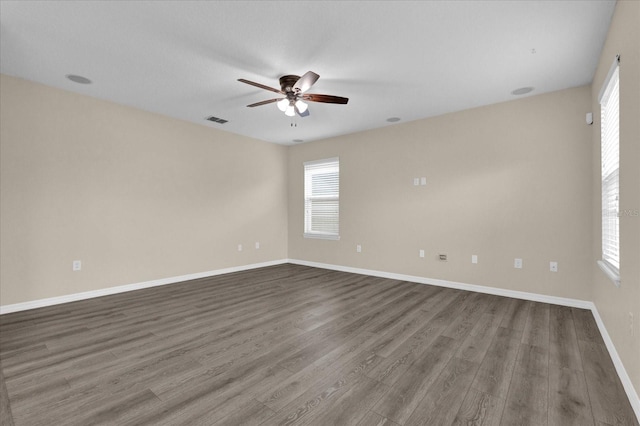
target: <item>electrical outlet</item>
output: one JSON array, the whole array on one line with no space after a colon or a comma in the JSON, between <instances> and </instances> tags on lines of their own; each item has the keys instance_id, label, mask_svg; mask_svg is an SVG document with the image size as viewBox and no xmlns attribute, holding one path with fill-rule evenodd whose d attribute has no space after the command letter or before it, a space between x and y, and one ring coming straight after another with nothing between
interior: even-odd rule
<instances>
[{"instance_id":1,"label":"electrical outlet","mask_svg":"<svg viewBox=\"0 0 640 426\"><path fill-rule=\"evenodd\" d=\"M255 242L255 249L260 249L260 242Z\"/></svg>"},{"instance_id":2,"label":"electrical outlet","mask_svg":"<svg viewBox=\"0 0 640 426\"><path fill-rule=\"evenodd\" d=\"M72 263L72 271L81 271L81 266L82 268L81 261L82 260L74 260Z\"/></svg>"},{"instance_id":3,"label":"electrical outlet","mask_svg":"<svg viewBox=\"0 0 640 426\"><path fill-rule=\"evenodd\" d=\"M239 250L237 251L242 251L243 249L243 248L242 244L238 244L237 249Z\"/></svg>"},{"instance_id":4,"label":"electrical outlet","mask_svg":"<svg viewBox=\"0 0 640 426\"><path fill-rule=\"evenodd\" d=\"M361 245L357 244L359 245L356 245L356 251L357 253L361 253L362 252L362 248Z\"/></svg>"},{"instance_id":5,"label":"electrical outlet","mask_svg":"<svg viewBox=\"0 0 640 426\"><path fill-rule=\"evenodd\" d=\"M444 254L442 253L438 255L438 260L443 261L447 261L447 254Z\"/></svg>"},{"instance_id":6,"label":"electrical outlet","mask_svg":"<svg viewBox=\"0 0 640 426\"><path fill-rule=\"evenodd\" d=\"M634 316L633 312L629 312L629 332L630 336L634 336Z\"/></svg>"},{"instance_id":7,"label":"electrical outlet","mask_svg":"<svg viewBox=\"0 0 640 426\"><path fill-rule=\"evenodd\" d=\"M553 261L551 262L550 263L550 271L553 272L558 272L558 263Z\"/></svg>"},{"instance_id":8,"label":"electrical outlet","mask_svg":"<svg viewBox=\"0 0 640 426\"><path fill-rule=\"evenodd\" d=\"M514 268L521 269L522 269L523 265L523 260L520 258L516 258L514 261Z\"/></svg>"},{"instance_id":9,"label":"electrical outlet","mask_svg":"<svg viewBox=\"0 0 640 426\"><path fill-rule=\"evenodd\" d=\"M419 256L420 258L424 258L425 256L425 250L421 249L419 251Z\"/></svg>"},{"instance_id":10,"label":"electrical outlet","mask_svg":"<svg viewBox=\"0 0 640 426\"><path fill-rule=\"evenodd\" d=\"M478 259L477 255L472 255L471 258L471 262L472 264L476 264L478 263Z\"/></svg>"},{"instance_id":11,"label":"electrical outlet","mask_svg":"<svg viewBox=\"0 0 640 426\"><path fill-rule=\"evenodd\" d=\"M420 183L420 179L416 177L417 178L413 178L413 184L414 186L418 186Z\"/></svg>"},{"instance_id":12,"label":"electrical outlet","mask_svg":"<svg viewBox=\"0 0 640 426\"><path fill-rule=\"evenodd\" d=\"M427 181L426 177L421 177L420 180L420 185L424 186L425 184L426 186Z\"/></svg>"}]
</instances>

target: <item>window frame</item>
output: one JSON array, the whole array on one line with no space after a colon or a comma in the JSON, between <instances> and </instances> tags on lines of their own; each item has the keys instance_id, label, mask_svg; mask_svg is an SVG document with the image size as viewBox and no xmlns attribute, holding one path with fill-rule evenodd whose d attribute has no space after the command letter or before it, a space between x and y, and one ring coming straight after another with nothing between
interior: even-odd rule
<instances>
[{"instance_id":1,"label":"window frame","mask_svg":"<svg viewBox=\"0 0 640 426\"><path fill-rule=\"evenodd\" d=\"M619 152L620 108L619 87L620 83L619 68L620 56L617 55L601 88L598 99L601 112L600 144L601 148L601 228L601 258L597 263L600 268L615 285L619 286L621 281L620 274L620 236L619 225L620 187L619 183L620 157ZM612 106L607 105L613 100L618 102Z\"/></svg>"},{"instance_id":2,"label":"window frame","mask_svg":"<svg viewBox=\"0 0 640 426\"><path fill-rule=\"evenodd\" d=\"M304 221L303 237L307 238L331 240L340 240L339 228L339 215L340 170L340 162L339 157L331 157L331 158L309 161L303 163ZM337 227L336 232L330 232L314 230L312 219L314 216L311 208L310 210L311 201L333 201L337 203L337 210L336 217ZM323 167L327 169L335 168L337 172L336 187L336 195L315 195L311 193L312 189L311 183L308 179L314 172L319 173L322 171Z\"/></svg>"}]
</instances>

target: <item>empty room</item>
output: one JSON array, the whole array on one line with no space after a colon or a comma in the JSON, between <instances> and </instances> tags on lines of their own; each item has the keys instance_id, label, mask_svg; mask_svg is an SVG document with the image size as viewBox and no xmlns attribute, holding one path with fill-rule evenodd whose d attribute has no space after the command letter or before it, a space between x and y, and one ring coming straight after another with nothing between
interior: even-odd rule
<instances>
[{"instance_id":1,"label":"empty room","mask_svg":"<svg viewBox=\"0 0 640 426\"><path fill-rule=\"evenodd\" d=\"M0 425L346 425L361 426L460 425L639 426L640 413L640 2L635 0L285 1L0 1Z\"/></svg>"}]
</instances>

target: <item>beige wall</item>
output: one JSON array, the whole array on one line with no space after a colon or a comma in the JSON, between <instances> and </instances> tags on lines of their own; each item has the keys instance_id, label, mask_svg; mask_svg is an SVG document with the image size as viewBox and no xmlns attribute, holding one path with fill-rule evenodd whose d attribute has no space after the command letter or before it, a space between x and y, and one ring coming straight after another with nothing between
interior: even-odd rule
<instances>
[{"instance_id":1,"label":"beige wall","mask_svg":"<svg viewBox=\"0 0 640 426\"><path fill-rule=\"evenodd\" d=\"M591 206L592 186L591 129L585 122L585 113L591 109L591 87L585 86L359 133L291 147L289 154L289 258L406 274L591 301ZM340 156L341 178L341 241L303 239L303 161ZM427 177L427 186L413 186L413 177ZM440 251L449 254L448 263L440 262L435 258ZM524 259L523 270L513 269L515 257ZM549 261L559 262L559 272L549 272ZM479 264L471 264L471 254L478 254ZM424 260L418 257L419 249L427 251ZM362 244L362 253L356 253L356 244Z\"/></svg>"},{"instance_id":2,"label":"beige wall","mask_svg":"<svg viewBox=\"0 0 640 426\"><path fill-rule=\"evenodd\" d=\"M593 182L593 204L592 208L593 224L593 247L590 265L594 279L593 299L638 394L640 394L640 218L637 213L640 209L640 1L618 1L609 32L592 85L592 107L594 114L594 123L592 130ZM621 286L617 289L596 265L596 260L601 259L600 139L600 108L598 102L598 95L616 54L621 54L620 80L620 209L631 211L632 215L621 215L620 223ZM630 331L630 313L633 313L633 336Z\"/></svg>"},{"instance_id":3,"label":"beige wall","mask_svg":"<svg viewBox=\"0 0 640 426\"><path fill-rule=\"evenodd\" d=\"M0 82L0 148L1 304L5 305L150 280L287 258L286 147L275 145L188 123L2 75ZM72 260L82 259L82 272L72 272ZM244 244L245 251L237 252L238 243ZM262 243L259 251L253 248L256 241Z\"/></svg>"}]
</instances>

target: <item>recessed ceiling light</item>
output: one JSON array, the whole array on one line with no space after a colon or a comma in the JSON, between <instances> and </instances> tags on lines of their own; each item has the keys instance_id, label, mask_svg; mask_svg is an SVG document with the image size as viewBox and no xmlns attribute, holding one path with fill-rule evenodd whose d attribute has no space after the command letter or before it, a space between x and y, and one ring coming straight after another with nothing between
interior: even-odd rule
<instances>
[{"instance_id":1,"label":"recessed ceiling light","mask_svg":"<svg viewBox=\"0 0 640 426\"><path fill-rule=\"evenodd\" d=\"M292 141L295 143L301 143L305 141L302 139L293 139Z\"/></svg>"},{"instance_id":2,"label":"recessed ceiling light","mask_svg":"<svg viewBox=\"0 0 640 426\"><path fill-rule=\"evenodd\" d=\"M523 95L531 92L535 89L532 87L523 87L512 91L511 93L514 95Z\"/></svg>"},{"instance_id":3,"label":"recessed ceiling light","mask_svg":"<svg viewBox=\"0 0 640 426\"><path fill-rule=\"evenodd\" d=\"M69 80L79 84L91 84L92 82L91 80L85 77L77 75L69 74L65 76Z\"/></svg>"},{"instance_id":4,"label":"recessed ceiling light","mask_svg":"<svg viewBox=\"0 0 640 426\"><path fill-rule=\"evenodd\" d=\"M401 120L399 117L391 117L386 120L388 122L397 122Z\"/></svg>"}]
</instances>

